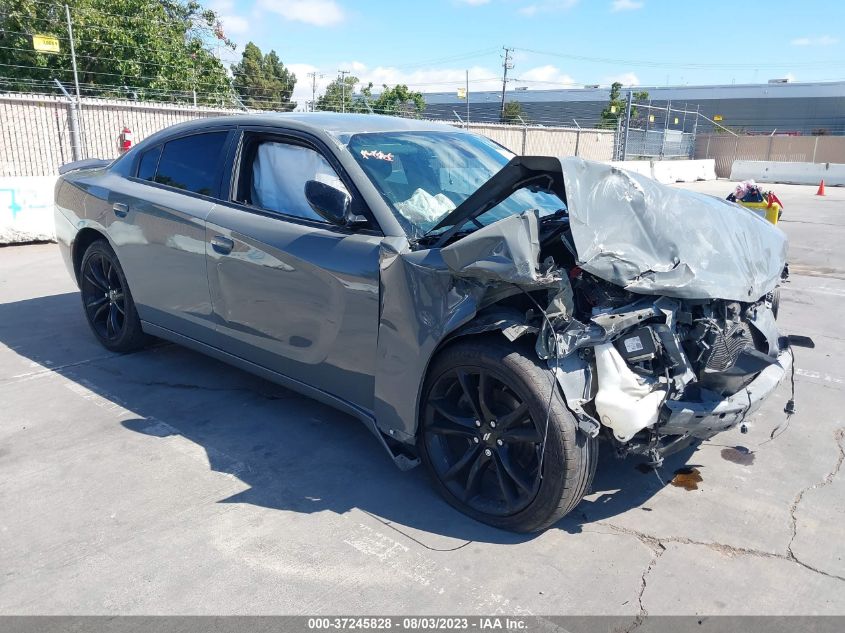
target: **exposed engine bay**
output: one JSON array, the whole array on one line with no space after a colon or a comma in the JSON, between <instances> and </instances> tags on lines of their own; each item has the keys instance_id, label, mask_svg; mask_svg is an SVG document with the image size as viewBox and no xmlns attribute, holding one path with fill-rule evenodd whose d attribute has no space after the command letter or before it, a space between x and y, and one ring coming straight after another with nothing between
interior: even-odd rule
<instances>
[{"instance_id":1,"label":"exposed engine bay","mask_svg":"<svg viewBox=\"0 0 845 633\"><path fill-rule=\"evenodd\" d=\"M779 337L772 308L773 295L784 267L786 242L783 234L752 214L714 230L714 223L727 222L716 202L705 201L698 213L716 209L711 217L697 217L692 235L678 233L665 224L677 204L689 206L690 196L606 166L579 161L572 164L580 180L571 185L563 158L565 188L550 175L551 188L569 208L540 219L534 210L511 216L463 235L456 230L439 242L441 257L454 275L486 284L473 329L501 330L511 341L527 335L536 336L536 353L555 373L567 403L582 430L592 436L602 433L623 453L644 454L657 464L666 455L738 424L743 424L789 370L792 360L785 338ZM716 240L729 231L746 250L733 254ZM508 194L507 184L491 182L490 203ZM648 238L638 239L638 230L619 230L619 225L648 226ZM523 186L525 171L511 177L512 186ZM583 174L584 166L595 174Z\"/></svg>"}]
</instances>

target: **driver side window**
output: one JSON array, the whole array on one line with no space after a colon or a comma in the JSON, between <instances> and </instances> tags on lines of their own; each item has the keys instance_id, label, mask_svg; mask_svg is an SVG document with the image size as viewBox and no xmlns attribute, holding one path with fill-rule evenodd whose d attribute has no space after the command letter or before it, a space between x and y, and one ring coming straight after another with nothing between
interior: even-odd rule
<instances>
[{"instance_id":1,"label":"driver side window","mask_svg":"<svg viewBox=\"0 0 845 633\"><path fill-rule=\"evenodd\" d=\"M260 209L314 221L325 222L323 218L312 209L305 197L305 183L311 179L323 182L343 191L346 187L326 159L318 152L308 147L274 140L261 140L256 143L246 143L242 159L239 200Z\"/></svg>"}]
</instances>

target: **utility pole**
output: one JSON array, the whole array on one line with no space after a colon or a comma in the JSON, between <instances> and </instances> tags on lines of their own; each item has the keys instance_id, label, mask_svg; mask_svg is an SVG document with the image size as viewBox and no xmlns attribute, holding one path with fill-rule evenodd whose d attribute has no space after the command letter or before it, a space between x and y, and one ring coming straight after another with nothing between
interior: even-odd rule
<instances>
[{"instance_id":1,"label":"utility pole","mask_svg":"<svg viewBox=\"0 0 845 633\"><path fill-rule=\"evenodd\" d=\"M341 112L345 112L345 76L351 72L347 70L338 70L340 78L342 94L341 103Z\"/></svg>"},{"instance_id":2,"label":"utility pole","mask_svg":"<svg viewBox=\"0 0 845 633\"><path fill-rule=\"evenodd\" d=\"M513 64L511 60L510 53L514 50L513 48L503 47L505 53L503 63L503 77L501 103L501 119L504 120L505 110L505 96L507 80L507 74L508 70L513 68Z\"/></svg>"},{"instance_id":3,"label":"utility pole","mask_svg":"<svg viewBox=\"0 0 845 633\"><path fill-rule=\"evenodd\" d=\"M323 75L315 71L307 73L307 76L311 77L312 81L312 92L311 111L314 112L316 103L316 81L318 77L323 77Z\"/></svg>"},{"instance_id":4,"label":"utility pole","mask_svg":"<svg viewBox=\"0 0 845 633\"><path fill-rule=\"evenodd\" d=\"M470 109L470 102L469 81L469 77L468 70L466 70L466 129L469 129Z\"/></svg>"},{"instance_id":5,"label":"utility pole","mask_svg":"<svg viewBox=\"0 0 845 633\"><path fill-rule=\"evenodd\" d=\"M65 4L65 9L68 31L74 79L76 96L76 101L75 108L77 116L81 111L81 96L77 70L74 39L72 23L68 4ZM78 148L79 159L83 158L84 150L81 143Z\"/></svg>"}]
</instances>

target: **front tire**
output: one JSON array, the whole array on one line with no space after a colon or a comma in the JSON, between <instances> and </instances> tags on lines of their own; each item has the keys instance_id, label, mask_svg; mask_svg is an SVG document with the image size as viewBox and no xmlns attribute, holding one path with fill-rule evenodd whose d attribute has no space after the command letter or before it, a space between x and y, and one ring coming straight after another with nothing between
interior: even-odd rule
<instances>
[{"instance_id":1,"label":"front tire","mask_svg":"<svg viewBox=\"0 0 845 633\"><path fill-rule=\"evenodd\" d=\"M123 353L140 349L146 342L146 337L141 328L140 320L122 268L115 253L105 240L99 240L92 243L85 252L80 267L79 282L83 306L88 324L92 332L99 342L110 351Z\"/></svg>"},{"instance_id":2,"label":"front tire","mask_svg":"<svg viewBox=\"0 0 845 633\"><path fill-rule=\"evenodd\" d=\"M599 444L579 430L547 368L536 359L532 348L510 345L491 337L475 337L459 341L444 350L433 361L424 387L418 440L419 452L438 490L451 505L472 518L496 527L517 532L531 532L546 529L576 507L592 484Z\"/></svg>"}]
</instances>

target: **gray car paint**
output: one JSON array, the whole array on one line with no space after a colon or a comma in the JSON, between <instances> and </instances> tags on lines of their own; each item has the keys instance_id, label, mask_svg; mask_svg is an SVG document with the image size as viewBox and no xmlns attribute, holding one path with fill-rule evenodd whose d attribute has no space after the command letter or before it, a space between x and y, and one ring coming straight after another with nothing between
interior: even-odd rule
<instances>
[{"instance_id":1,"label":"gray car paint","mask_svg":"<svg viewBox=\"0 0 845 633\"><path fill-rule=\"evenodd\" d=\"M371 184L343 143L352 134L369 131L455 129L391 117L317 114L227 117L183 124L151 136L106 170L68 172L57 189L57 224L69 223L77 230L90 227L103 233L120 254L129 248L126 270L130 286L140 283L144 328L154 334L182 342L356 414L381 438L376 429L401 442L414 443L419 400L429 362L441 345L452 337L472 330L473 318L504 297L518 292L514 279L548 284L551 299L561 290L558 278L535 279L536 223L516 215L455 243L446 252L451 268L440 249L414 249L392 210ZM226 126L258 126L305 133L328 150L357 189L383 234L338 234L333 227L308 227L280 218L254 214L225 202L206 207L206 199L147 184L134 184L148 190L154 202L134 218L119 222L109 215L110 195L125 195L135 157L145 148L174 136ZM587 389L589 374L583 363L567 363L558 381ZM207 244L217 233L232 238L236 245L231 255L218 255ZM58 231L63 249L69 253L73 248L73 230ZM208 269L207 277L185 298L185 284L195 283L198 271ZM487 246L505 243L513 237L516 247L492 252ZM149 261L162 253L175 260L168 266ZM162 189L179 199L180 203L157 199ZM505 231L509 222L523 222L523 232ZM585 394L566 394L572 407ZM499 320L511 327L516 325L512 316ZM134 199L146 196L129 188ZM496 257L483 263L484 252ZM212 333L201 333L213 321ZM285 314L287 300L295 309ZM150 243L160 249L150 255Z\"/></svg>"}]
</instances>

